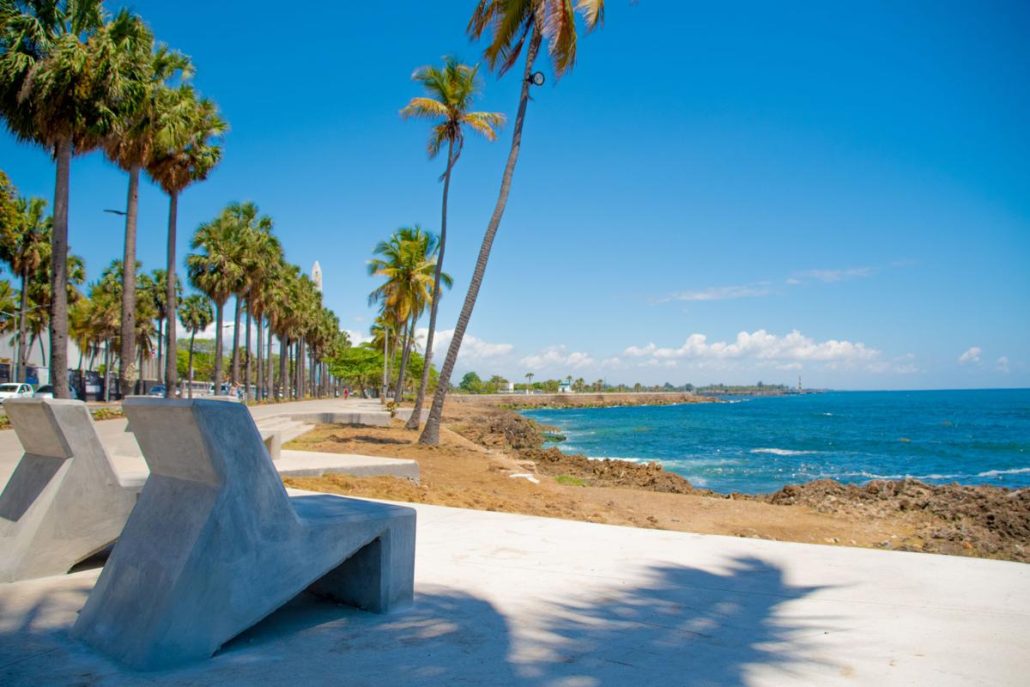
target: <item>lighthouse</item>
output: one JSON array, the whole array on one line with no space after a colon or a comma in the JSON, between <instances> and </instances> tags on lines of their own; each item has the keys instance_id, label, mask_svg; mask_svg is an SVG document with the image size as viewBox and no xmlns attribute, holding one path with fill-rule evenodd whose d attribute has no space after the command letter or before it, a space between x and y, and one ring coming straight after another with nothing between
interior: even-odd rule
<instances>
[{"instance_id":1,"label":"lighthouse","mask_svg":"<svg viewBox=\"0 0 1030 687\"><path fill-rule=\"evenodd\" d=\"M313 265L311 271L311 278L318 292L322 293L323 289L323 274L319 262L316 260Z\"/></svg>"}]
</instances>

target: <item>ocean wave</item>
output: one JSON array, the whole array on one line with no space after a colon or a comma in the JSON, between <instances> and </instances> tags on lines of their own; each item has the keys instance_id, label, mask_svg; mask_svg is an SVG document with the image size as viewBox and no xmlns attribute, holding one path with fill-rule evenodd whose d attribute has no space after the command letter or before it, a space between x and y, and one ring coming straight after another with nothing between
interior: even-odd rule
<instances>
[{"instance_id":1,"label":"ocean wave","mask_svg":"<svg viewBox=\"0 0 1030 687\"><path fill-rule=\"evenodd\" d=\"M749 451L752 454L769 454L781 456L789 456L810 455L820 453L819 451L809 450L794 450L775 448L756 448Z\"/></svg>"},{"instance_id":2,"label":"ocean wave","mask_svg":"<svg viewBox=\"0 0 1030 687\"><path fill-rule=\"evenodd\" d=\"M1030 473L1030 467L1025 467L1021 468L1017 468L1005 470L992 470L981 472L976 475L979 477L993 477L1005 475L1024 474Z\"/></svg>"}]
</instances>

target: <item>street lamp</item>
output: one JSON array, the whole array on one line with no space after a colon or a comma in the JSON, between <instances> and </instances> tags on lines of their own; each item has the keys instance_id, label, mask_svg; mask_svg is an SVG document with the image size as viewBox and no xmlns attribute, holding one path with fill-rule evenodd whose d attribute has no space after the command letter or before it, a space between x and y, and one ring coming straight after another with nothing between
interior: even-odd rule
<instances>
[{"instance_id":1,"label":"street lamp","mask_svg":"<svg viewBox=\"0 0 1030 687\"><path fill-rule=\"evenodd\" d=\"M545 77L543 73L538 71L529 75L526 79L529 83L536 86L540 86L544 85L545 81Z\"/></svg>"}]
</instances>

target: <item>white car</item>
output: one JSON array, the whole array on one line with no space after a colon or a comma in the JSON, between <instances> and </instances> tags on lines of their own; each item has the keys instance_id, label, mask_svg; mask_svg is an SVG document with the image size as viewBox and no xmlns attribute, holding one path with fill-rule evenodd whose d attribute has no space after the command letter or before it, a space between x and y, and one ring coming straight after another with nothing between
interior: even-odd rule
<instances>
[{"instance_id":1,"label":"white car","mask_svg":"<svg viewBox=\"0 0 1030 687\"><path fill-rule=\"evenodd\" d=\"M0 385L0 402L10 398L30 398L34 396L34 392L32 386L26 383L4 383Z\"/></svg>"}]
</instances>

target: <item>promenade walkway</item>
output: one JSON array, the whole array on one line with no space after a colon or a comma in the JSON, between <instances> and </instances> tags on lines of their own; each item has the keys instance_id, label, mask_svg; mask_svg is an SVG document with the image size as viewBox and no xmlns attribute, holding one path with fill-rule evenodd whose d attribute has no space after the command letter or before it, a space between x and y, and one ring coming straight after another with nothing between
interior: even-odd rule
<instances>
[{"instance_id":1,"label":"promenade walkway","mask_svg":"<svg viewBox=\"0 0 1030 687\"><path fill-rule=\"evenodd\" d=\"M283 451L282 458L275 464L283 476L307 476L340 473L362 476L389 475L418 480L418 467L414 461L345 454L330 454L295 451ZM375 416L385 412L376 400L352 398L348 399L326 399L253 406L249 409L260 429L265 424L272 426L281 418L288 419L295 416L309 416L312 424L318 420L317 416L369 414ZM127 421L121 418L96 422L96 427L101 440L111 453L119 474L128 477L146 477L147 469L133 437L125 432ZM13 430L1 430L0 435L0 485L5 484L22 454L23 450Z\"/></svg>"},{"instance_id":2,"label":"promenade walkway","mask_svg":"<svg viewBox=\"0 0 1030 687\"><path fill-rule=\"evenodd\" d=\"M1006 562L644 530L506 514L417 505L416 602L410 611L380 617L302 597L226 646L213 659L178 670L140 675L123 669L71 639L68 631L98 575L96 570L0 586L0 684L190 685L509 685L583 687L610 685L959 685L1024 685L1030 668L1030 566Z\"/></svg>"}]
</instances>

